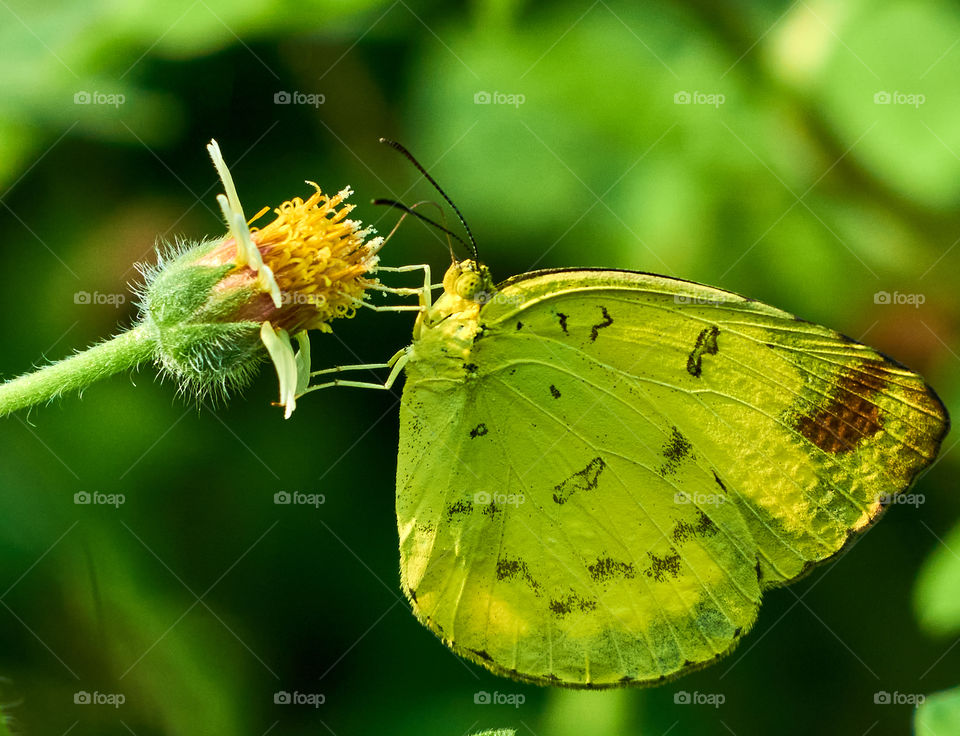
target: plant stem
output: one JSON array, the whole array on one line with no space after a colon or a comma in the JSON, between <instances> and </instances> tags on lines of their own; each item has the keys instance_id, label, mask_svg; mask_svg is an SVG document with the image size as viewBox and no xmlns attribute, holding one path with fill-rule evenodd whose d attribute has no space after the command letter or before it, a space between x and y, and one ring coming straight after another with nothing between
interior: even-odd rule
<instances>
[{"instance_id":1,"label":"plant stem","mask_svg":"<svg viewBox=\"0 0 960 736\"><path fill-rule=\"evenodd\" d=\"M9 414L17 410L56 398L70 391L81 390L94 382L151 359L157 344L153 332L142 324L77 354L30 373L0 384L0 417Z\"/></svg>"}]
</instances>

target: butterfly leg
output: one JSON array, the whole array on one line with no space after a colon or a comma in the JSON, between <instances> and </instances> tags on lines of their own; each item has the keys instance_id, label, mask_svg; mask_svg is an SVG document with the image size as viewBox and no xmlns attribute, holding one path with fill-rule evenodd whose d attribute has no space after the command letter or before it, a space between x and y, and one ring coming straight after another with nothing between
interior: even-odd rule
<instances>
[{"instance_id":1,"label":"butterfly leg","mask_svg":"<svg viewBox=\"0 0 960 736\"><path fill-rule=\"evenodd\" d=\"M409 357L407 347L397 352L387 363L358 364L339 366L310 373L310 379L316 376L342 373L348 371L393 368L384 383L357 381L336 378L327 382L305 387L296 398L316 390L337 386L386 390L391 388ZM394 267L379 267L378 271L397 272L409 272L422 270L424 274L424 283L422 287L416 288L389 287L379 284L370 287L380 291L400 295L419 295L419 305L394 305L378 306L357 298L350 299L356 307L364 307L379 312L424 311L432 305L431 291L436 288L442 288L442 284L438 285L431 285L431 272L429 264Z\"/></svg>"},{"instance_id":2,"label":"butterfly leg","mask_svg":"<svg viewBox=\"0 0 960 736\"><path fill-rule=\"evenodd\" d=\"M400 273L417 271L422 270L424 274L424 283L422 288L403 290L404 289L394 291L394 293L420 294L420 307L424 309L429 309L432 304L432 289L437 288L436 285L431 285L431 270L429 264L418 264L396 267L391 267L379 266L377 270L380 271ZM386 287L382 290L391 291L390 287Z\"/></svg>"},{"instance_id":3,"label":"butterfly leg","mask_svg":"<svg viewBox=\"0 0 960 736\"><path fill-rule=\"evenodd\" d=\"M316 390L333 387L347 387L389 390L402 370L403 366L409 359L409 348L405 348L397 352L387 363L361 364L342 366L311 372L311 377L354 370L367 370L383 368L393 368L384 383L367 382L337 379L307 387L298 397Z\"/></svg>"},{"instance_id":4,"label":"butterfly leg","mask_svg":"<svg viewBox=\"0 0 960 736\"><path fill-rule=\"evenodd\" d=\"M379 312L389 312L412 311L418 312L423 311L424 307L420 305L394 305L378 306L359 299L354 299L354 304L358 307L364 307Z\"/></svg>"}]
</instances>

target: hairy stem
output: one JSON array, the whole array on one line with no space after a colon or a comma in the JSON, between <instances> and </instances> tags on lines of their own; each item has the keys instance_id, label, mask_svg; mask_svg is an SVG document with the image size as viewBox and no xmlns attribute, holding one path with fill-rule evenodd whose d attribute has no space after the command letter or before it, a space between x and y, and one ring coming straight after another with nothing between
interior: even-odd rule
<instances>
[{"instance_id":1,"label":"hairy stem","mask_svg":"<svg viewBox=\"0 0 960 736\"><path fill-rule=\"evenodd\" d=\"M143 325L139 325L75 355L0 385L0 416L4 416L20 409L51 400L69 392L80 390L101 379L151 359L157 344L153 332Z\"/></svg>"}]
</instances>

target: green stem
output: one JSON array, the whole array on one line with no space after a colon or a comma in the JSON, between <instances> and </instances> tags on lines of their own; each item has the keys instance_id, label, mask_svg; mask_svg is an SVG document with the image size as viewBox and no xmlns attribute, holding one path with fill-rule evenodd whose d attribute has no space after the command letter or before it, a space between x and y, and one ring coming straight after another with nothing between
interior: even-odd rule
<instances>
[{"instance_id":1,"label":"green stem","mask_svg":"<svg viewBox=\"0 0 960 736\"><path fill-rule=\"evenodd\" d=\"M68 392L82 389L98 380L135 366L152 358L156 347L156 342L153 332L141 324L75 355L0 385L0 417L9 414L17 410L56 398Z\"/></svg>"}]
</instances>

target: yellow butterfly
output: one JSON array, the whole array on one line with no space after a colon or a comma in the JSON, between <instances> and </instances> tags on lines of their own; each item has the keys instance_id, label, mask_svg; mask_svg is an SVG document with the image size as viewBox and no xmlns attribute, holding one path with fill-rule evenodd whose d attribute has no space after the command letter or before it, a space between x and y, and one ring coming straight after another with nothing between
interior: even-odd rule
<instances>
[{"instance_id":1,"label":"yellow butterfly","mask_svg":"<svg viewBox=\"0 0 960 736\"><path fill-rule=\"evenodd\" d=\"M789 583L834 554L877 519L887 504L933 461L950 422L943 404L920 376L867 346L767 305L709 286L651 274L604 269L568 269L525 273L495 286L486 266L474 259L454 262L443 278L443 294L431 304L428 276L422 294L412 344L393 358L387 386L404 371L396 497L403 587L417 617L457 653L498 673L534 683L586 688L654 684L709 664L731 651L754 623L763 591ZM337 380L314 388L361 383Z\"/></svg>"}]
</instances>

